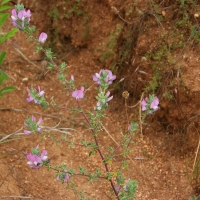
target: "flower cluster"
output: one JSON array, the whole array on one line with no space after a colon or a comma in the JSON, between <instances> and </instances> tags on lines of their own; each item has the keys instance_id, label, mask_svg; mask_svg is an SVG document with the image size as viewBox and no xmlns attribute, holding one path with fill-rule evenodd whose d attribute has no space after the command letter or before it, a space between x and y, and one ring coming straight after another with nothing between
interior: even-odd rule
<instances>
[{"instance_id":1,"label":"flower cluster","mask_svg":"<svg viewBox=\"0 0 200 200\"><path fill-rule=\"evenodd\" d=\"M31 88L30 90L28 87L26 89L28 93L28 98L26 98L27 102L34 102L35 104L39 104L44 107L48 107L48 103L47 103L45 98L44 95L45 92L43 90L42 92L39 85L38 88L38 92L35 90Z\"/></svg>"},{"instance_id":2,"label":"flower cluster","mask_svg":"<svg viewBox=\"0 0 200 200\"><path fill-rule=\"evenodd\" d=\"M22 6L21 10L17 9L17 8L12 10L11 12L12 14L11 16L12 20L12 24L17 27L21 30L23 30L27 25L28 27L29 21L30 23L31 12L30 10L26 11L25 12L25 8L24 10Z\"/></svg>"},{"instance_id":3,"label":"flower cluster","mask_svg":"<svg viewBox=\"0 0 200 200\"><path fill-rule=\"evenodd\" d=\"M42 165L49 162L48 155L47 157L48 152L45 150L42 151L42 153L40 153L40 150L38 146L37 147L32 149L31 151L32 152L26 155L26 156L29 161L26 163L33 169L40 169L38 168L42 167Z\"/></svg>"},{"instance_id":4,"label":"flower cluster","mask_svg":"<svg viewBox=\"0 0 200 200\"><path fill-rule=\"evenodd\" d=\"M96 107L97 110L103 110L107 108L108 104L109 101L112 100L113 96L110 96L110 92L108 91L106 94L102 93L102 92L98 94L97 100L98 100Z\"/></svg>"},{"instance_id":5,"label":"flower cluster","mask_svg":"<svg viewBox=\"0 0 200 200\"><path fill-rule=\"evenodd\" d=\"M39 126L42 121L42 117L39 118L38 122L36 122L36 120L34 116L31 117L26 119L24 123L24 124L27 128L29 130L24 130L24 134L28 135L32 133L41 132L42 130Z\"/></svg>"},{"instance_id":6,"label":"flower cluster","mask_svg":"<svg viewBox=\"0 0 200 200\"><path fill-rule=\"evenodd\" d=\"M149 98L147 98L143 99L141 103L142 111L148 111L146 112L151 113L158 110L159 106L158 108L159 103L159 99L153 95L150 95Z\"/></svg>"},{"instance_id":7,"label":"flower cluster","mask_svg":"<svg viewBox=\"0 0 200 200\"><path fill-rule=\"evenodd\" d=\"M97 84L102 86L103 87L108 87L111 83L112 85L113 80L117 79L116 78L116 76L112 74L113 73L109 70L100 70L100 72L95 74L96 75L91 76L93 77L93 82L94 80Z\"/></svg>"}]
</instances>

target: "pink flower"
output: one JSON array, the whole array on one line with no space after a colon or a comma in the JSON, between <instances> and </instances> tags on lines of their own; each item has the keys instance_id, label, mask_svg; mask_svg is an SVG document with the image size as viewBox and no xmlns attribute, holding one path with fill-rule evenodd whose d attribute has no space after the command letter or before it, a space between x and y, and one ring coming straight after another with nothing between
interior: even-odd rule
<instances>
[{"instance_id":1,"label":"pink flower","mask_svg":"<svg viewBox=\"0 0 200 200\"><path fill-rule=\"evenodd\" d=\"M26 154L28 155L26 156L29 161L26 163L33 169L37 169L41 167L42 165L42 161L41 157L37 156L38 155L33 155L31 152L30 154Z\"/></svg>"},{"instance_id":2,"label":"pink flower","mask_svg":"<svg viewBox=\"0 0 200 200\"><path fill-rule=\"evenodd\" d=\"M45 162L47 161L48 163L48 158L47 154L48 154L46 150L43 150L41 154L40 153L39 147L37 146L36 148L32 149L32 153L27 154L26 156L29 161L26 163L33 169L40 169L38 168L42 167L44 161Z\"/></svg>"},{"instance_id":3,"label":"pink flower","mask_svg":"<svg viewBox=\"0 0 200 200\"><path fill-rule=\"evenodd\" d=\"M84 88L82 85L80 90L77 90L72 93L72 97L77 99L85 97L84 96Z\"/></svg>"},{"instance_id":4,"label":"pink flower","mask_svg":"<svg viewBox=\"0 0 200 200\"><path fill-rule=\"evenodd\" d=\"M115 81L116 77L116 76L112 74L113 73L109 70L100 70L100 72L95 74L96 75L91 76L93 77L93 81L94 81L99 85L100 85L104 82L105 82L110 85L110 83L111 85L114 79ZM106 74L108 75L105 75Z\"/></svg>"},{"instance_id":5,"label":"pink flower","mask_svg":"<svg viewBox=\"0 0 200 200\"><path fill-rule=\"evenodd\" d=\"M100 77L101 79L100 75L102 70L98 73L100 74L96 73L97 74L93 75L92 74L93 80L94 81L99 85L101 84Z\"/></svg>"},{"instance_id":6,"label":"pink flower","mask_svg":"<svg viewBox=\"0 0 200 200\"><path fill-rule=\"evenodd\" d=\"M17 14L16 9L14 9L11 11L12 15L11 16L12 20L16 21L18 18Z\"/></svg>"},{"instance_id":7,"label":"pink flower","mask_svg":"<svg viewBox=\"0 0 200 200\"><path fill-rule=\"evenodd\" d=\"M22 20L23 22L25 20L26 16L26 11L24 10L20 10L18 14L18 18Z\"/></svg>"},{"instance_id":8,"label":"pink flower","mask_svg":"<svg viewBox=\"0 0 200 200\"><path fill-rule=\"evenodd\" d=\"M39 42L44 43L45 43L45 42L47 38L47 34L43 32L42 32L39 37Z\"/></svg>"},{"instance_id":9,"label":"pink flower","mask_svg":"<svg viewBox=\"0 0 200 200\"><path fill-rule=\"evenodd\" d=\"M43 97L45 92L43 90L42 92L39 85L38 87L38 93L41 98L42 95Z\"/></svg>"},{"instance_id":10,"label":"pink flower","mask_svg":"<svg viewBox=\"0 0 200 200\"><path fill-rule=\"evenodd\" d=\"M27 24L25 25L29 24L31 15L31 11L30 10L26 11L24 9L19 11L18 13L16 9L14 9L10 12L12 13L11 17L12 19L12 23L13 25L19 27L17 28L22 29L24 28L24 24Z\"/></svg>"},{"instance_id":11,"label":"pink flower","mask_svg":"<svg viewBox=\"0 0 200 200\"><path fill-rule=\"evenodd\" d=\"M74 81L74 77L75 76L71 75L71 80Z\"/></svg>"},{"instance_id":12,"label":"pink flower","mask_svg":"<svg viewBox=\"0 0 200 200\"><path fill-rule=\"evenodd\" d=\"M109 97L110 95L110 91L109 90L106 94L106 96L110 98L107 99L107 103L108 102L114 98L112 97L114 96Z\"/></svg>"},{"instance_id":13,"label":"pink flower","mask_svg":"<svg viewBox=\"0 0 200 200\"><path fill-rule=\"evenodd\" d=\"M142 109L142 111L145 111L146 110L146 106L147 104L145 100L143 99L141 103Z\"/></svg>"},{"instance_id":14,"label":"pink flower","mask_svg":"<svg viewBox=\"0 0 200 200\"><path fill-rule=\"evenodd\" d=\"M154 110L154 111L158 110L159 99L156 97L155 98L150 105L150 108Z\"/></svg>"},{"instance_id":15,"label":"pink flower","mask_svg":"<svg viewBox=\"0 0 200 200\"><path fill-rule=\"evenodd\" d=\"M35 99L31 96L30 91L30 90L27 86L26 89L28 93L28 98L26 98L27 102L31 102Z\"/></svg>"},{"instance_id":16,"label":"pink flower","mask_svg":"<svg viewBox=\"0 0 200 200\"><path fill-rule=\"evenodd\" d=\"M41 156L40 156L42 161L47 161L48 159L48 155L47 157L48 152L45 150L43 150L41 154Z\"/></svg>"},{"instance_id":17,"label":"pink flower","mask_svg":"<svg viewBox=\"0 0 200 200\"><path fill-rule=\"evenodd\" d=\"M119 192L121 188L118 184L117 186L116 184L115 189L118 193Z\"/></svg>"}]
</instances>

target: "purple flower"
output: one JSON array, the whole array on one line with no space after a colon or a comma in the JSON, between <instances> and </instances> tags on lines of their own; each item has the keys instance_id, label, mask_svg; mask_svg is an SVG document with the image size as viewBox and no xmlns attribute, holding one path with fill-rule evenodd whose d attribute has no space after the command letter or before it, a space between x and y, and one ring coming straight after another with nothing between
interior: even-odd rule
<instances>
[{"instance_id":1,"label":"purple flower","mask_svg":"<svg viewBox=\"0 0 200 200\"><path fill-rule=\"evenodd\" d=\"M47 38L47 34L43 32L42 32L39 37L39 42L44 43L45 43L45 42Z\"/></svg>"},{"instance_id":2,"label":"purple flower","mask_svg":"<svg viewBox=\"0 0 200 200\"><path fill-rule=\"evenodd\" d=\"M150 105L150 108L154 110L154 111L158 110L159 99L156 97L155 98Z\"/></svg>"},{"instance_id":3,"label":"purple flower","mask_svg":"<svg viewBox=\"0 0 200 200\"><path fill-rule=\"evenodd\" d=\"M116 78L116 76L112 74L113 73L109 70L105 70L107 73L108 71L108 74L106 80L106 81L109 85L112 84L113 80L117 79Z\"/></svg>"},{"instance_id":4,"label":"purple flower","mask_svg":"<svg viewBox=\"0 0 200 200\"><path fill-rule=\"evenodd\" d=\"M151 114L153 109L153 111L159 110L158 109L159 99L153 95L149 95L151 96L149 98L145 98L145 100L143 99L141 103L142 109L142 111L148 110L149 114Z\"/></svg>"},{"instance_id":5,"label":"purple flower","mask_svg":"<svg viewBox=\"0 0 200 200\"><path fill-rule=\"evenodd\" d=\"M31 102L35 99L31 96L30 91L30 90L27 86L26 89L28 93L28 98L26 98L27 102Z\"/></svg>"},{"instance_id":6,"label":"purple flower","mask_svg":"<svg viewBox=\"0 0 200 200\"><path fill-rule=\"evenodd\" d=\"M141 104L142 108L142 111L145 111L146 110L146 106L147 104L145 100L142 100Z\"/></svg>"},{"instance_id":7,"label":"purple flower","mask_svg":"<svg viewBox=\"0 0 200 200\"><path fill-rule=\"evenodd\" d=\"M109 97L110 95L110 91L109 90L106 94L106 96L110 98L107 99L107 103L108 102L114 98L112 97L114 96Z\"/></svg>"},{"instance_id":8,"label":"purple flower","mask_svg":"<svg viewBox=\"0 0 200 200\"><path fill-rule=\"evenodd\" d=\"M99 86L101 84L100 77L101 79L100 73L101 75L102 70L100 70L99 74L97 73L94 75L92 75L93 79L93 81L95 81Z\"/></svg>"},{"instance_id":9,"label":"purple flower","mask_svg":"<svg viewBox=\"0 0 200 200\"><path fill-rule=\"evenodd\" d=\"M11 17L13 21L16 21L18 18L17 14L16 9L14 9L10 12L12 13Z\"/></svg>"},{"instance_id":10,"label":"purple flower","mask_svg":"<svg viewBox=\"0 0 200 200\"><path fill-rule=\"evenodd\" d=\"M68 171L67 170L63 170L66 172L60 172L57 177L57 180L60 182L68 182L70 178L69 175Z\"/></svg>"},{"instance_id":11,"label":"purple flower","mask_svg":"<svg viewBox=\"0 0 200 200\"><path fill-rule=\"evenodd\" d=\"M80 90L77 90L72 93L72 97L77 99L85 97L84 96L84 88L82 85Z\"/></svg>"},{"instance_id":12,"label":"purple flower","mask_svg":"<svg viewBox=\"0 0 200 200\"><path fill-rule=\"evenodd\" d=\"M116 76L112 74L113 73L109 70L100 70L100 72L95 74L96 75L92 75L93 79L93 81L94 81L99 85L106 83L110 85L111 83L112 85L113 80L117 79L116 78Z\"/></svg>"},{"instance_id":13,"label":"purple flower","mask_svg":"<svg viewBox=\"0 0 200 200\"><path fill-rule=\"evenodd\" d=\"M26 11L24 10L20 10L18 13L18 18L22 20L23 22L25 20L26 16Z\"/></svg>"},{"instance_id":14,"label":"purple flower","mask_svg":"<svg viewBox=\"0 0 200 200\"><path fill-rule=\"evenodd\" d=\"M43 90L42 92L39 85L38 87L38 93L41 98L42 95L43 97L45 92Z\"/></svg>"},{"instance_id":15,"label":"purple flower","mask_svg":"<svg viewBox=\"0 0 200 200\"><path fill-rule=\"evenodd\" d=\"M31 12L29 9L26 13L26 18L27 16L28 24L30 22Z\"/></svg>"},{"instance_id":16,"label":"purple flower","mask_svg":"<svg viewBox=\"0 0 200 200\"><path fill-rule=\"evenodd\" d=\"M116 184L115 189L118 193L119 192L121 188L118 184L117 186Z\"/></svg>"},{"instance_id":17,"label":"purple flower","mask_svg":"<svg viewBox=\"0 0 200 200\"><path fill-rule=\"evenodd\" d=\"M37 169L41 167L42 165L42 161L41 157L37 156L38 155L33 155L31 152L30 154L26 154L28 155L26 156L29 161L26 163L33 169Z\"/></svg>"},{"instance_id":18,"label":"purple flower","mask_svg":"<svg viewBox=\"0 0 200 200\"><path fill-rule=\"evenodd\" d=\"M32 153L27 154L26 156L29 161L26 163L33 169L37 169L39 168L44 164L42 163L48 161L48 157L47 154L48 154L46 150L43 150L41 154L40 153L39 147L37 146L36 148L32 149Z\"/></svg>"},{"instance_id":19,"label":"purple flower","mask_svg":"<svg viewBox=\"0 0 200 200\"><path fill-rule=\"evenodd\" d=\"M47 161L48 159L48 155L47 157L48 152L45 150L43 150L41 154L41 160L43 161Z\"/></svg>"}]
</instances>

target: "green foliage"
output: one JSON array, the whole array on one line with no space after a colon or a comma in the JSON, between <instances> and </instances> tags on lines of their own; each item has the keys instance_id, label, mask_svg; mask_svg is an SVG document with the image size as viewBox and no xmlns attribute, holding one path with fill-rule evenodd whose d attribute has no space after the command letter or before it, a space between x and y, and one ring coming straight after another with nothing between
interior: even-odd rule
<instances>
[{"instance_id":1,"label":"green foliage","mask_svg":"<svg viewBox=\"0 0 200 200\"><path fill-rule=\"evenodd\" d=\"M65 15L65 16L68 20L73 14L76 15L82 15L86 17L87 15L83 10L81 4L81 0L76 0L75 2L67 12ZM69 4L68 0L67 2L66 0L66 4Z\"/></svg>"},{"instance_id":2,"label":"green foliage","mask_svg":"<svg viewBox=\"0 0 200 200\"><path fill-rule=\"evenodd\" d=\"M1 5L3 5L11 1L9 0L2 0L1 3Z\"/></svg>"},{"instance_id":3,"label":"green foliage","mask_svg":"<svg viewBox=\"0 0 200 200\"><path fill-rule=\"evenodd\" d=\"M5 5L8 1L9 2L8 0L6 1L2 1L0 5L0 29L3 26L9 15L8 13L2 13L2 11L4 11L12 7L9 7L11 6ZM0 44L1 44L7 40L8 39L14 36L15 34L18 30L18 28L14 28L12 29L7 33L4 35L0 34Z\"/></svg>"},{"instance_id":4,"label":"green foliage","mask_svg":"<svg viewBox=\"0 0 200 200\"><path fill-rule=\"evenodd\" d=\"M7 86L3 87L0 91L0 97L3 97L4 94L10 92L14 91L16 88L12 86ZM8 76L1 70L0 71L0 85L2 85L2 83L6 80L8 80Z\"/></svg>"},{"instance_id":5,"label":"green foliage","mask_svg":"<svg viewBox=\"0 0 200 200\"><path fill-rule=\"evenodd\" d=\"M6 56L6 52L1 52L0 55L0 66L2 64Z\"/></svg>"},{"instance_id":6,"label":"green foliage","mask_svg":"<svg viewBox=\"0 0 200 200\"><path fill-rule=\"evenodd\" d=\"M198 200L198 197L194 196L192 197L190 197L189 200Z\"/></svg>"},{"instance_id":7,"label":"green foliage","mask_svg":"<svg viewBox=\"0 0 200 200\"><path fill-rule=\"evenodd\" d=\"M6 80L8 80L8 76L1 70L0 71L0 85Z\"/></svg>"},{"instance_id":8,"label":"green foliage","mask_svg":"<svg viewBox=\"0 0 200 200\"><path fill-rule=\"evenodd\" d=\"M123 187L124 191L120 191L119 196L121 200L133 200L131 199L135 198L136 193L138 185L137 181L135 180L129 180L125 187L124 188Z\"/></svg>"},{"instance_id":9,"label":"green foliage","mask_svg":"<svg viewBox=\"0 0 200 200\"><path fill-rule=\"evenodd\" d=\"M116 27L115 31L110 33L110 36L108 42L102 45L101 49L96 50L98 51L99 50L103 50L103 52L99 59L101 62L105 62L107 60L113 61L111 65L115 64L114 57L116 53L115 53L117 49L117 45L118 39L121 34L123 27L121 24L117 24Z\"/></svg>"},{"instance_id":10,"label":"green foliage","mask_svg":"<svg viewBox=\"0 0 200 200\"><path fill-rule=\"evenodd\" d=\"M175 56L179 50L182 54L184 49L188 44L194 45L194 43L200 42L200 34L197 21L198 20L194 21L194 13L199 13L199 9L195 2L191 0L177 0L177 5L179 5L179 9L177 11L177 18L171 22L171 26L173 27L172 31L166 32L160 35L155 44L154 43L154 48L149 51L145 56L152 64L152 68L153 74L151 79L143 91L147 92L155 92L159 88L162 83L164 73L169 73L179 61ZM160 5L159 5L153 1L152 5L153 9L152 13L157 16L155 17L161 25L161 21L158 16L160 15ZM168 90L163 93L163 97L167 98L169 100L173 98L172 91ZM168 85L164 87L169 89Z\"/></svg>"},{"instance_id":11,"label":"green foliage","mask_svg":"<svg viewBox=\"0 0 200 200\"><path fill-rule=\"evenodd\" d=\"M151 92L155 93L156 89L160 86L160 82L162 78L162 74L160 70L155 66L152 67L153 71L153 76L151 80L148 84L144 89L145 92Z\"/></svg>"},{"instance_id":12,"label":"green foliage","mask_svg":"<svg viewBox=\"0 0 200 200\"><path fill-rule=\"evenodd\" d=\"M136 3L132 3L129 8L129 9L125 14L126 17L129 17L133 11L135 4Z\"/></svg>"},{"instance_id":13,"label":"green foliage","mask_svg":"<svg viewBox=\"0 0 200 200\"><path fill-rule=\"evenodd\" d=\"M82 23L81 21L82 27L80 28L82 28L81 32L83 32L83 37L86 38L87 38L90 32L90 20L89 16L85 10L85 6L83 6L83 3L85 3L81 0L75 0L73 3L68 1L66 1L66 3L69 8L66 14L65 15L66 18L69 19L75 16L83 17Z\"/></svg>"},{"instance_id":14,"label":"green foliage","mask_svg":"<svg viewBox=\"0 0 200 200\"><path fill-rule=\"evenodd\" d=\"M47 14L54 20L58 20L59 16L59 11L57 7L54 7L52 11Z\"/></svg>"},{"instance_id":15,"label":"green foliage","mask_svg":"<svg viewBox=\"0 0 200 200\"><path fill-rule=\"evenodd\" d=\"M10 6L6 5L4 5L10 1L8 0L2 0L0 6L0 29L3 26L7 19L9 15L8 13L3 13L1 12L11 8ZM4 43L6 40L14 36L15 34L18 30L17 28L14 28L12 29L4 35L2 34L0 34L0 44ZM0 91L0 97L3 97L4 94L12 91L16 89L15 87L11 86L4 86ZM0 85L2 85L5 80L8 80L8 76L1 70L0 71ZM0 52L0 64L1 66L6 56L6 52L4 51L2 52Z\"/></svg>"},{"instance_id":16,"label":"green foliage","mask_svg":"<svg viewBox=\"0 0 200 200\"><path fill-rule=\"evenodd\" d=\"M0 35L0 44L1 44L7 40L8 39L12 37L14 37L15 34L18 30L18 28L14 28L11 30L3 36L4 35ZM1 22L0 20L0 24L1 26Z\"/></svg>"}]
</instances>

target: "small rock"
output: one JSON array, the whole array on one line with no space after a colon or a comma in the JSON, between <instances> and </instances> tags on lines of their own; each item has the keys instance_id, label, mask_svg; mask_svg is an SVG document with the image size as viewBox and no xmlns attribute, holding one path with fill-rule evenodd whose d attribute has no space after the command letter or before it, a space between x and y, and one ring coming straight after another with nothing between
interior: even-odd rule
<instances>
[{"instance_id":1,"label":"small rock","mask_svg":"<svg viewBox=\"0 0 200 200\"><path fill-rule=\"evenodd\" d=\"M162 16L166 16L166 12L164 11L160 12L162 13Z\"/></svg>"},{"instance_id":2,"label":"small rock","mask_svg":"<svg viewBox=\"0 0 200 200\"><path fill-rule=\"evenodd\" d=\"M22 79L23 82L27 82L28 80L28 78L26 77Z\"/></svg>"}]
</instances>

